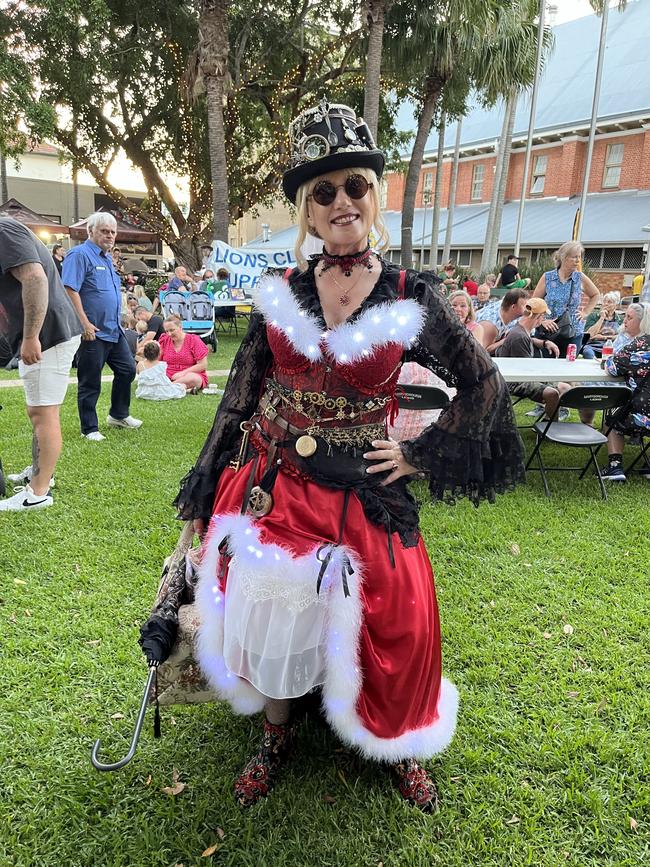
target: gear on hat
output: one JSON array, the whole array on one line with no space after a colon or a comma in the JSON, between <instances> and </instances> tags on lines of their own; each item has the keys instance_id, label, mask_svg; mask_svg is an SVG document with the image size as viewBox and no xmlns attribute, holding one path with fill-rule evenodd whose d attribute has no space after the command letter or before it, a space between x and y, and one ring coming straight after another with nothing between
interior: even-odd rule
<instances>
[{"instance_id":1,"label":"gear on hat","mask_svg":"<svg viewBox=\"0 0 650 867\"><path fill-rule=\"evenodd\" d=\"M289 131L291 166L283 175L283 189L289 200L295 204L297 191L304 182L328 172L346 168L371 168L379 178L382 174L385 162L384 155L376 146L372 135L366 123L350 107L339 104L330 104L324 97L317 106L305 110L290 124Z\"/></svg>"}]
</instances>

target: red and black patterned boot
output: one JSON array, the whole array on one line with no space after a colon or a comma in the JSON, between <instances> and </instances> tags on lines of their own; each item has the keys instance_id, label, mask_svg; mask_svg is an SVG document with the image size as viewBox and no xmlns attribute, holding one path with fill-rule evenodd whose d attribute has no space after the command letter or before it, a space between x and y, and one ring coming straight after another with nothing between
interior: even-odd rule
<instances>
[{"instance_id":1,"label":"red and black patterned boot","mask_svg":"<svg viewBox=\"0 0 650 867\"><path fill-rule=\"evenodd\" d=\"M394 764L392 768L396 775L399 792L408 803L428 813L434 812L438 806L438 794L435 784L423 767L414 759L410 758Z\"/></svg>"},{"instance_id":2,"label":"red and black patterned boot","mask_svg":"<svg viewBox=\"0 0 650 867\"><path fill-rule=\"evenodd\" d=\"M264 725L262 742L258 753L249 760L242 772L235 782L234 789L235 797L240 806L249 807L253 805L268 794L275 784L282 768L285 764L292 750L295 738L295 723L290 723L275 725L265 720Z\"/></svg>"}]
</instances>

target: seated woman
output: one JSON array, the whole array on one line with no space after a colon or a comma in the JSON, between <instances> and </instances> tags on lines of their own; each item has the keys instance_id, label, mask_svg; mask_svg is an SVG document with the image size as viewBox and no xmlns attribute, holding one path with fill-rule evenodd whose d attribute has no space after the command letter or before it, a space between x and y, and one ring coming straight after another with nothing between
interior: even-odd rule
<instances>
[{"instance_id":1,"label":"seated woman","mask_svg":"<svg viewBox=\"0 0 650 867\"><path fill-rule=\"evenodd\" d=\"M140 306L151 312L153 309L152 301L148 298L142 285L137 284L129 291L134 295L138 302L138 306Z\"/></svg>"},{"instance_id":2,"label":"seated woman","mask_svg":"<svg viewBox=\"0 0 650 867\"><path fill-rule=\"evenodd\" d=\"M173 313L165 318L163 325L165 333L159 339L161 350L160 360L167 363L167 374L172 382L177 382L183 384L187 391L197 392L208 385L207 368L207 361L208 349L199 336L194 334L186 334L183 330L181 318Z\"/></svg>"},{"instance_id":3,"label":"seated woman","mask_svg":"<svg viewBox=\"0 0 650 867\"><path fill-rule=\"evenodd\" d=\"M620 293L616 291L606 293L602 298L600 309L589 314L585 323L585 337L589 337L588 344L583 345L583 357L600 357L604 343L609 339L614 340L623 322L623 316L615 312L620 300ZM586 349L591 350L591 354L585 354Z\"/></svg>"},{"instance_id":4,"label":"seated woman","mask_svg":"<svg viewBox=\"0 0 650 867\"><path fill-rule=\"evenodd\" d=\"M608 450L609 462L607 468L601 472L603 479L618 482L626 482L626 477L623 468L623 452L626 436L636 436L642 433L646 436L650 436L650 333L645 333L629 341L623 348L607 360L605 369L610 375L624 377L628 385L633 388L632 403L615 413L613 420L612 429L608 435ZM641 475L650 480L650 464L646 460L639 471Z\"/></svg>"},{"instance_id":5,"label":"seated woman","mask_svg":"<svg viewBox=\"0 0 650 867\"><path fill-rule=\"evenodd\" d=\"M210 269L205 269L202 276L202 279L198 286L198 290L201 291L208 292L211 296L214 294L215 278L214 272Z\"/></svg>"},{"instance_id":6,"label":"seated woman","mask_svg":"<svg viewBox=\"0 0 650 867\"><path fill-rule=\"evenodd\" d=\"M465 326L473 335L476 340L483 345L483 329L481 324L476 321L476 313L469 295L463 290L456 290L451 293L449 297L449 302L452 308L461 321Z\"/></svg>"},{"instance_id":7,"label":"seated woman","mask_svg":"<svg viewBox=\"0 0 650 867\"><path fill-rule=\"evenodd\" d=\"M136 389L136 398L156 401L181 398L185 396L187 391L184 385L178 382L172 382L167 375L167 364L160 360L160 344L154 340L147 343L144 347L142 360L137 364Z\"/></svg>"},{"instance_id":8,"label":"seated woman","mask_svg":"<svg viewBox=\"0 0 650 867\"><path fill-rule=\"evenodd\" d=\"M650 306L639 303L633 303L628 306L618 334L614 342L614 353L618 353L624 347L634 339L640 336L650 333Z\"/></svg>"}]
</instances>

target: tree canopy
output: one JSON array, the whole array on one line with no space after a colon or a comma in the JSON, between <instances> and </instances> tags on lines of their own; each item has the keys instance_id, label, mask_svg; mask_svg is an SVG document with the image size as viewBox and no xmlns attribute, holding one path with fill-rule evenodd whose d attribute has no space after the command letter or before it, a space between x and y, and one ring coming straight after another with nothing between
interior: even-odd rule
<instances>
[{"instance_id":1,"label":"tree canopy","mask_svg":"<svg viewBox=\"0 0 650 867\"><path fill-rule=\"evenodd\" d=\"M91 176L125 211L159 233L183 261L194 262L201 239L210 236L211 198L203 58L199 56L199 16L202 3L173 0L8 0L0 10L0 34L6 51L0 53L0 148L8 154L21 154L32 141L50 140ZM225 142L228 170L230 219L275 197L286 156L286 128L296 113L324 94L361 104L363 87L363 36L356 5L342 0L270 0L262 6L249 0L238 0L228 5L229 50L224 109ZM120 149L141 170L147 189L146 201L138 207L108 182L108 172ZM171 172L189 178L189 209L183 209L164 180ZM381 112L390 131L389 101L382 102Z\"/></svg>"}]
</instances>

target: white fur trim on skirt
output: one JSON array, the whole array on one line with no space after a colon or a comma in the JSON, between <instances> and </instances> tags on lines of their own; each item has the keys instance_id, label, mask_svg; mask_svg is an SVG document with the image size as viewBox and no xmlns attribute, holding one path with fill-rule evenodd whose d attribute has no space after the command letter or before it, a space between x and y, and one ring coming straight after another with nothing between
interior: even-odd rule
<instances>
[{"instance_id":1,"label":"white fur trim on skirt","mask_svg":"<svg viewBox=\"0 0 650 867\"><path fill-rule=\"evenodd\" d=\"M457 689L448 681L442 680L438 706L438 719L428 727L408 731L395 738L381 738L368 731L355 710L363 679L359 658L359 635L364 616L360 590L363 579L362 568L353 551L338 545L334 550L320 589L320 604L324 606L322 642L322 687L324 712L329 723L344 742L358 749L366 757L381 761L396 761L409 757L426 759L444 750L451 740L455 729L458 701ZM234 514L213 517L204 551L196 597L202 624L197 636L197 658L208 681L222 699L227 700L236 712L249 715L262 710L268 697L249 681L230 670L224 657L224 630L226 597L217 584L220 545L227 535L230 554L229 578L249 580L251 568L264 583L274 582L282 575L290 604L300 606L301 589L309 580L315 596L316 579L321 567L317 545L309 554L297 557L291 551L276 544L262 543L254 520L248 516ZM348 577L349 597L344 596L340 573L346 556L354 572Z\"/></svg>"}]
</instances>

